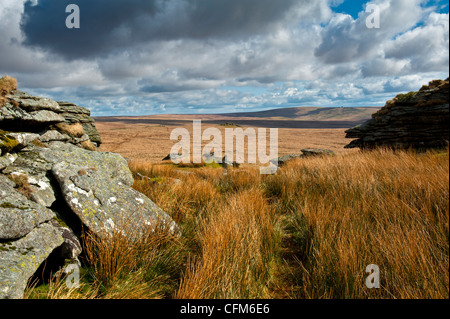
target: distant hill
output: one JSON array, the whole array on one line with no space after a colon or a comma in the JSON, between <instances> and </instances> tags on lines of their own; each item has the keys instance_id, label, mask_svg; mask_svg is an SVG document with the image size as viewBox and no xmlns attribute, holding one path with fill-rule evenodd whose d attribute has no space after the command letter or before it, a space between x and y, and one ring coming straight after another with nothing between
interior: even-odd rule
<instances>
[{"instance_id":1,"label":"distant hill","mask_svg":"<svg viewBox=\"0 0 450 319\"><path fill-rule=\"evenodd\" d=\"M94 117L97 122L115 122L166 125L183 125L190 121L200 119L205 123L214 124L233 123L243 126L266 127L291 128L349 128L362 123L371 118L371 115L377 112L382 107L295 107L291 108L284 108L255 112L226 113L220 114L166 114L143 116Z\"/></svg>"},{"instance_id":2,"label":"distant hill","mask_svg":"<svg viewBox=\"0 0 450 319\"><path fill-rule=\"evenodd\" d=\"M233 118L259 118L285 120L323 121L360 121L366 119L370 119L372 114L379 110L381 107L294 107L290 108L274 109L265 111L236 113L219 114L217 115Z\"/></svg>"}]
</instances>

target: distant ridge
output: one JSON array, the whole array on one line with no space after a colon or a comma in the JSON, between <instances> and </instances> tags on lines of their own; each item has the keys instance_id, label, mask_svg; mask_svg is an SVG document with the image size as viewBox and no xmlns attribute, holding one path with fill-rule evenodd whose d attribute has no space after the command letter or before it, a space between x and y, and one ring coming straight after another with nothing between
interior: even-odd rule
<instances>
[{"instance_id":1,"label":"distant ridge","mask_svg":"<svg viewBox=\"0 0 450 319\"><path fill-rule=\"evenodd\" d=\"M359 121L363 119L369 119L371 115L380 109L382 107L292 107L290 108L272 109L270 110L254 112L243 112L218 114L218 115L239 118L245 117L252 118L266 118L284 120L282 119L291 120L320 121Z\"/></svg>"},{"instance_id":2,"label":"distant ridge","mask_svg":"<svg viewBox=\"0 0 450 319\"><path fill-rule=\"evenodd\" d=\"M361 122L371 118L371 115L377 112L382 107L293 107L289 108L284 108L253 112L241 112L213 114L167 114L135 116L96 117L96 120L102 121L113 118L120 119L134 118L160 120L189 120L198 119L214 121L227 121L231 122L236 121L259 120L282 121L297 121L314 122L318 121Z\"/></svg>"}]
</instances>

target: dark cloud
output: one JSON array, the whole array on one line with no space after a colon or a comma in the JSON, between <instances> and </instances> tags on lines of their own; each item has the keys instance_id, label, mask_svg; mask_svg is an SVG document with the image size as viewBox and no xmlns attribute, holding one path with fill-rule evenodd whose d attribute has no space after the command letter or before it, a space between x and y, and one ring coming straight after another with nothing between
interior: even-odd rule
<instances>
[{"instance_id":1,"label":"dark cloud","mask_svg":"<svg viewBox=\"0 0 450 319\"><path fill-rule=\"evenodd\" d=\"M126 1L112 0L98 0L94 1L86 0L39 0L35 6L31 0L25 3L24 13L21 24L21 28L25 37L25 44L31 46L37 46L58 54L68 59L96 57L101 54L107 54L153 40L169 40L187 38L203 39L208 38L242 38L265 32L274 24L281 21L293 6L300 3L296 0L249 0L245 1L239 0L169 0L165 1L149 0L130 0ZM65 25L66 17L70 14L65 12L66 6L72 3L76 4L80 7L81 15L81 29L67 29Z\"/></svg>"}]
</instances>

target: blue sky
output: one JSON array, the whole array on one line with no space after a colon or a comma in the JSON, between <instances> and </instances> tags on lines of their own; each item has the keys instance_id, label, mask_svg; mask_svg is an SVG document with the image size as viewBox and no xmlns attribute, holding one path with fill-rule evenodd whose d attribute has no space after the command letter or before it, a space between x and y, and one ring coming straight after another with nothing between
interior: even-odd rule
<instances>
[{"instance_id":1,"label":"blue sky","mask_svg":"<svg viewBox=\"0 0 450 319\"><path fill-rule=\"evenodd\" d=\"M0 4L0 73L17 77L21 89L37 95L73 102L91 109L93 115L100 116L175 113L220 113L263 110L297 106L380 106L397 94L418 89L432 79L447 78L449 73L449 25L448 2L439 0L382 0L364 1L320 0L167 0L129 1L107 0L2 0ZM80 29L67 29L65 7L71 3L78 4L81 13ZM377 5L381 27L369 29L366 24L370 12L364 12L367 4Z\"/></svg>"}]
</instances>

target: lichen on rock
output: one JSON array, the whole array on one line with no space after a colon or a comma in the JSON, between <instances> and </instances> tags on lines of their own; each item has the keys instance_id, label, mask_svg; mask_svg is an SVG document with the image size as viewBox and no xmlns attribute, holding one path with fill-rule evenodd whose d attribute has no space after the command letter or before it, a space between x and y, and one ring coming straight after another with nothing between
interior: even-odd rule
<instances>
[{"instance_id":1,"label":"lichen on rock","mask_svg":"<svg viewBox=\"0 0 450 319\"><path fill-rule=\"evenodd\" d=\"M67 260L79 264L77 258L82 249L81 229L103 235L129 226L137 237L155 227L163 225L173 233L178 233L178 226L166 213L148 198L132 188L134 180L127 161L119 154L99 152L97 147L102 143L89 110L68 102L56 102L47 98L33 96L21 91L13 90L5 97L6 103L0 110L0 298L22 298L28 280L41 265L50 259L61 269Z\"/></svg>"}]
</instances>

